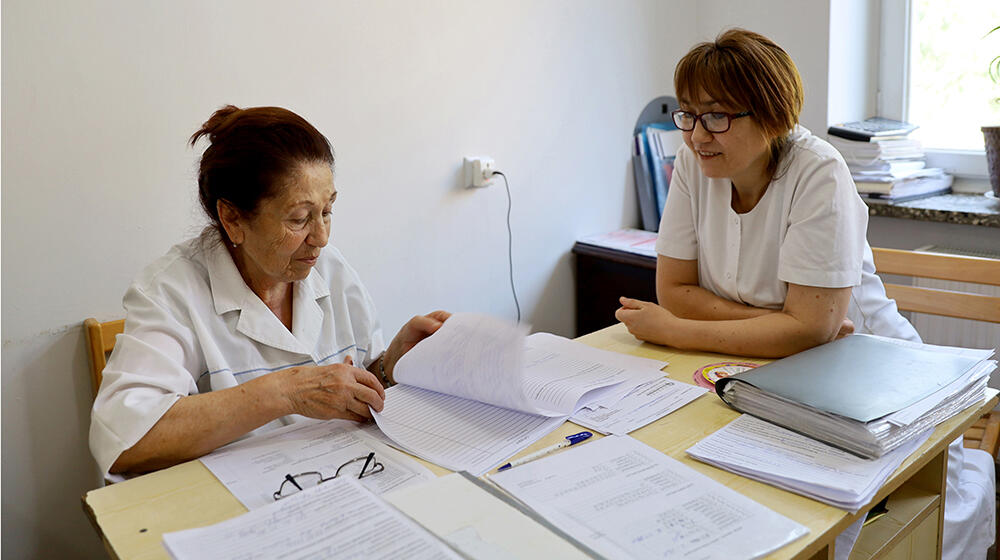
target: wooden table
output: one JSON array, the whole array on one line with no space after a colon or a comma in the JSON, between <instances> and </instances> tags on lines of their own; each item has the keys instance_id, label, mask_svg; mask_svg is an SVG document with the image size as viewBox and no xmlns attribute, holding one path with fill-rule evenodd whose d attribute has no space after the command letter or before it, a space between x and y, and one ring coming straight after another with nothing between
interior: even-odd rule
<instances>
[{"instance_id":1,"label":"wooden table","mask_svg":"<svg viewBox=\"0 0 1000 560\"><path fill-rule=\"evenodd\" d=\"M197 460L86 493L82 505L113 558L168 559L160 537L167 532L207 525L245 513L245 507ZM865 528L851 558L870 558L893 550L892 558L939 558L948 445L998 402L995 397L970 408L938 426L929 440L908 458L878 492L869 506L888 496L890 513ZM832 559L834 538L870 507L854 515L825 504L697 462L685 455L686 448L735 419L739 415L710 393L654 423L631 433L634 437L756 501L806 526L811 533L768 556L774 559ZM694 372L703 365L734 359L730 356L682 351L636 341L621 325L616 325L577 339L594 347L671 362L665 371L671 379L691 383ZM520 453L525 454L558 441L581 428L569 422ZM423 462L439 475L449 471Z\"/></svg>"}]
</instances>

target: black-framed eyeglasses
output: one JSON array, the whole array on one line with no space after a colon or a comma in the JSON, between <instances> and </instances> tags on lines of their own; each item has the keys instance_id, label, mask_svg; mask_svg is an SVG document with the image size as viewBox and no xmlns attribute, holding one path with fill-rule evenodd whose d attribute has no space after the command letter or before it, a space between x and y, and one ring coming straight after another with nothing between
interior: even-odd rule
<instances>
[{"instance_id":1,"label":"black-framed eyeglasses","mask_svg":"<svg viewBox=\"0 0 1000 560\"><path fill-rule=\"evenodd\" d=\"M365 456L357 457L346 462L339 467L332 477L324 477L319 471L310 471L292 475L287 473L277 492L273 492L273 497L276 501L290 496L304 490L334 479L341 475L350 476L357 475L358 479L382 472L385 466L376 460L374 451Z\"/></svg>"},{"instance_id":2,"label":"black-framed eyeglasses","mask_svg":"<svg viewBox=\"0 0 1000 560\"><path fill-rule=\"evenodd\" d=\"M676 110L671 113L674 124L679 129L683 131L692 131L695 127L696 121L700 120L703 127L706 131L713 133L723 133L729 130L731 126L731 120L752 115L752 112L746 111L737 113L715 112L708 112L697 114L682 110Z\"/></svg>"}]
</instances>

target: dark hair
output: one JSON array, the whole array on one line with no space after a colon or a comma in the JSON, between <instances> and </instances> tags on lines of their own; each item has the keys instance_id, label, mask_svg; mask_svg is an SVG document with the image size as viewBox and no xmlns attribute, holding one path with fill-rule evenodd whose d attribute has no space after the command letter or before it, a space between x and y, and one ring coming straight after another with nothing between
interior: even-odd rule
<instances>
[{"instance_id":1,"label":"dark hair","mask_svg":"<svg viewBox=\"0 0 1000 560\"><path fill-rule=\"evenodd\" d=\"M300 165L307 163L326 163L333 167L334 159L331 144L318 130L294 112L278 107L256 107L243 109L228 105L216 111L189 140L192 147L203 136L207 136L210 143L201 157L198 180L200 201L205 212L224 240L229 239L219 220L217 206L218 200L225 200L247 215L253 215L262 201L275 195L285 179Z\"/></svg>"},{"instance_id":2,"label":"dark hair","mask_svg":"<svg viewBox=\"0 0 1000 560\"><path fill-rule=\"evenodd\" d=\"M724 30L713 42L699 43L679 61L674 74L675 92L681 101L691 101L699 91L703 91L717 101L738 110L751 110L753 117L771 139L768 173L774 175L789 132L798 121L804 98L801 78L791 57L778 45L763 35L743 29Z\"/></svg>"}]
</instances>

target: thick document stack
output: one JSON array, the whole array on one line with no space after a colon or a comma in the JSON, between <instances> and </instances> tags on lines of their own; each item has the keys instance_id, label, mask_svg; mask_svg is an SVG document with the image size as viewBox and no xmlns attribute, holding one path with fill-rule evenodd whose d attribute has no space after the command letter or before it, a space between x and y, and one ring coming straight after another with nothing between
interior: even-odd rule
<instances>
[{"instance_id":1,"label":"thick document stack","mask_svg":"<svg viewBox=\"0 0 1000 560\"><path fill-rule=\"evenodd\" d=\"M828 141L841 152L851 172L859 194L869 202L889 204L950 192L952 177L939 168L926 168L925 153L919 141L908 137L917 127L909 123L876 117L862 121L831 126L828 130Z\"/></svg>"},{"instance_id":2,"label":"thick document stack","mask_svg":"<svg viewBox=\"0 0 1000 560\"><path fill-rule=\"evenodd\" d=\"M864 458L878 458L984 398L988 376L998 365L991 359L994 350L978 350L928 345L869 335L851 335L720 381L716 386L717 393L733 408L779 425Z\"/></svg>"}]
</instances>

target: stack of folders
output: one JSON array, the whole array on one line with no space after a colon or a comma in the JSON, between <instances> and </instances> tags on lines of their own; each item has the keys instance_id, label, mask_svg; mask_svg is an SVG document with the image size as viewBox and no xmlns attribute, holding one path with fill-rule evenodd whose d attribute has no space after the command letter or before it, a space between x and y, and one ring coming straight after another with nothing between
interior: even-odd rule
<instances>
[{"instance_id":1,"label":"stack of folders","mask_svg":"<svg viewBox=\"0 0 1000 560\"><path fill-rule=\"evenodd\" d=\"M950 192L952 177L938 168L926 168L925 154L920 142L908 136L917 126L908 123L875 117L862 121L831 126L828 130L829 142L840 151L849 167L860 195L869 202L890 204Z\"/></svg>"},{"instance_id":2,"label":"stack of folders","mask_svg":"<svg viewBox=\"0 0 1000 560\"><path fill-rule=\"evenodd\" d=\"M989 375L998 365L991 359L994 349L978 350L929 345L876 336L856 334L825 344L720 381L716 386L717 393L732 407L864 458L878 458L984 398Z\"/></svg>"},{"instance_id":3,"label":"stack of folders","mask_svg":"<svg viewBox=\"0 0 1000 560\"><path fill-rule=\"evenodd\" d=\"M683 142L682 133L671 123L651 123L641 127L634 135L632 155L634 178L643 230L657 231L673 171L675 155Z\"/></svg>"}]
</instances>

